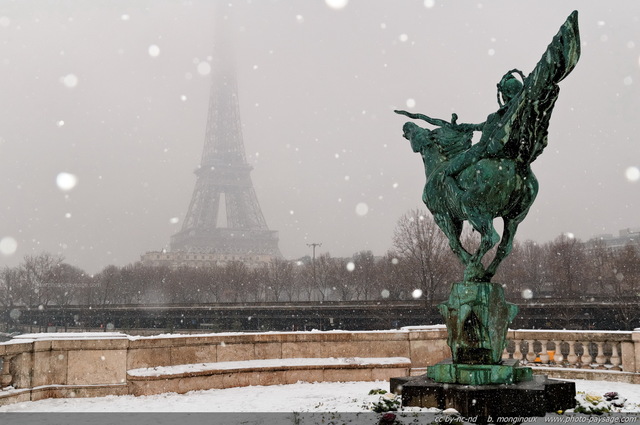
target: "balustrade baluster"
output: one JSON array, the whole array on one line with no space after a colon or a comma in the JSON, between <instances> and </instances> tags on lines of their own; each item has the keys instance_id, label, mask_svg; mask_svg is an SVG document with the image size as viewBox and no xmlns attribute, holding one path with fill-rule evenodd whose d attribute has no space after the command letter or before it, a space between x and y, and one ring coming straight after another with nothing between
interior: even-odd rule
<instances>
[{"instance_id":1,"label":"balustrade baluster","mask_svg":"<svg viewBox=\"0 0 640 425\"><path fill-rule=\"evenodd\" d=\"M540 362L543 364L548 364L550 359L550 357L547 350L547 340L540 340L541 345L541 349L539 357L540 357Z\"/></svg>"},{"instance_id":2,"label":"balustrade baluster","mask_svg":"<svg viewBox=\"0 0 640 425\"><path fill-rule=\"evenodd\" d=\"M510 354L507 349L507 346L505 346L505 347L502 354L502 359L504 360L508 360L510 358Z\"/></svg>"},{"instance_id":3,"label":"balustrade baluster","mask_svg":"<svg viewBox=\"0 0 640 425\"><path fill-rule=\"evenodd\" d=\"M605 369L606 357L604 354L604 342L597 342L597 355L595 358L595 360L597 364L597 369Z\"/></svg>"},{"instance_id":4,"label":"balustrade baluster","mask_svg":"<svg viewBox=\"0 0 640 425\"><path fill-rule=\"evenodd\" d=\"M575 352L575 346L576 342L574 341L566 341L569 345L569 352L567 358L568 364L569 362L569 367L576 367L576 365L578 361L578 357Z\"/></svg>"},{"instance_id":5,"label":"balustrade baluster","mask_svg":"<svg viewBox=\"0 0 640 425\"><path fill-rule=\"evenodd\" d=\"M590 369L593 358L591 355L589 350L590 344L588 341L583 341L582 344L583 352L580 358L581 367L586 369Z\"/></svg>"},{"instance_id":6,"label":"balustrade baluster","mask_svg":"<svg viewBox=\"0 0 640 425\"><path fill-rule=\"evenodd\" d=\"M554 342L556 343L555 344L554 363L559 366L563 366L562 364L564 360L564 357L562 353L561 345L562 341L558 340Z\"/></svg>"},{"instance_id":7,"label":"balustrade baluster","mask_svg":"<svg viewBox=\"0 0 640 425\"><path fill-rule=\"evenodd\" d=\"M610 358L610 362L612 366L610 370L614 370L618 371L623 369L620 367L621 361L621 357L619 356L618 347L618 343L616 342L611 342L612 349L612 353Z\"/></svg>"},{"instance_id":8,"label":"balustrade baluster","mask_svg":"<svg viewBox=\"0 0 640 425\"><path fill-rule=\"evenodd\" d=\"M514 344L515 344L513 355L513 359L520 360L522 360L523 359L523 355L521 351L521 344L522 340L514 340Z\"/></svg>"},{"instance_id":9,"label":"balustrade baluster","mask_svg":"<svg viewBox=\"0 0 640 425\"><path fill-rule=\"evenodd\" d=\"M537 356L534 350L534 340L527 340L528 347L528 351L526 355L526 360L529 362L534 362Z\"/></svg>"}]
</instances>

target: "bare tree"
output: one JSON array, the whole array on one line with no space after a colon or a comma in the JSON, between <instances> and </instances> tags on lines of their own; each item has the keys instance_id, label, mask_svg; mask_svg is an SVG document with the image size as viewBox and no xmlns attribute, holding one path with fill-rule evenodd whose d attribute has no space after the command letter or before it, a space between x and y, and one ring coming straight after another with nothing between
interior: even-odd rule
<instances>
[{"instance_id":1,"label":"bare tree","mask_svg":"<svg viewBox=\"0 0 640 425\"><path fill-rule=\"evenodd\" d=\"M334 267L335 280L333 288L332 288L340 301L349 301L353 299L359 288L355 271L357 267L353 262L346 259L334 259L333 265Z\"/></svg>"},{"instance_id":2,"label":"bare tree","mask_svg":"<svg viewBox=\"0 0 640 425\"><path fill-rule=\"evenodd\" d=\"M588 267L590 266L586 256L584 245L581 241L573 237L566 235L561 235L548 245L547 250L547 262L549 266L549 270L553 277L553 282L556 287L556 291L563 296L576 296L581 292L587 290L587 277L589 276Z\"/></svg>"},{"instance_id":3,"label":"bare tree","mask_svg":"<svg viewBox=\"0 0 640 425\"><path fill-rule=\"evenodd\" d=\"M52 300L52 292L50 289L49 281L54 273L54 268L63 262L63 257L44 252L37 255L27 255L19 268L18 290L21 301L28 306L35 306L46 305Z\"/></svg>"},{"instance_id":4,"label":"bare tree","mask_svg":"<svg viewBox=\"0 0 640 425\"><path fill-rule=\"evenodd\" d=\"M209 282L215 275L217 267L212 267L208 268L190 268L187 279L188 284L185 289L187 292L185 295L185 299L192 303L200 303L209 301L208 294L208 288Z\"/></svg>"},{"instance_id":5,"label":"bare tree","mask_svg":"<svg viewBox=\"0 0 640 425\"><path fill-rule=\"evenodd\" d=\"M597 240L589 243L590 247L588 252L589 260L592 264L594 271L593 278L596 279L601 292L605 293L607 292L619 294L621 289L618 281L616 277L617 272L616 267L616 256L613 250L605 245L603 240Z\"/></svg>"},{"instance_id":6,"label":"bare tree","mask_svg":"<svg viewBox=\"0 0 640 425\"><path fill-rule=\"evenodd\" d=\"M397 253L390 251L380 259L376 263L377 289L377 298L395 300L402 299L403 295L410 293L413 288L406 285L409 279L403 278L403 264Z\"/></svg>"},{"instance_id":7,"label":"bare tree","mask_svg":"<svg viewBox=\"0 0 640 425\"><path fill-rule=\"evenodd\" d=\"M293 264L289 261L278 258L274 258L264 267L267 284L267 291L272 294L272 299L277 302L281 300L289 287L292 287L293 283ZM290 296L288 300L292 300Z\"/></svg>"},{"instance_id":8,"label":"bare tree","mask_svg":"<svg viewBox=\"0 0 640 425\"><path fill-rule=\"evenodd\" d=\"M162 280L165 296L168 303L186 303L190 302L193 282L192 281L194 268L185 266L183 266L175 270L167 270Z\"/></svg>"},{"instance_id":9,"label":"bare tree","mask_svg":"<svg viewBox=\"0 0 640 425\"><path fill-rule=\"evenodd\" d=\"M452 263L448 254L448 244L446 236L438 227L431 216L425 212L418 210L413 210L401 217L398 222L394 231L393 244L399 255L403 257L412 279L426 297L429 306L433 305L436 294L444 287L451 283L450 271Z\"/></svg>"},{"instance_id":10,"label":"bare tree","mask_svg":"<svg viewBox=\"0 0 640 425\"><path fill-rule=\"evenodd\" d=\"M355 280L355 285L360 296L359 298L366 300L370 299L376 288L377 279L376 272L376 263L374 255L371 251L362 251L353 255L353 276Z\"/></svg>"},{"instance_id":11,"label":"bare tree","mask_svg":"<svg viewBox=\"0 0 640 425\"><path fill-rule=\"evenodd\" d=\"M336 280L335 271L335 261L328 253L324 253L315 259L315 280L314 285L321 298L321 301L325 301Z\"/></svg>"},{"instance_id":12,"label":"bare tree","mask_svg":"<svg viewBox=\"0 0 640 425\"><path fill-rule=\"evenodd\" d=\"M263 275L261 274L259 269L249 269L246 284L246 288L245 297L243 301L247 301L254 302L264 301L266 296L266 290L267 286Z\"/></svg>"},{"instance_id":13,"label":"bare tree","mask_svg":"<svg viewBox=\"0 0 640 425\"><path fill-rule=\"evenodd\" d=\"M301 261L296 261L291 263L292 265L292 272L291 285L283 287L283 289L287 299L289 302L294 301L301 301L301 294L304 282L304 272L303 274L304 267L304 263Z\"/></svg>"},{"instance_id":14,"label":"bare tree","mask_svg":"<svg viewBox=\"0 0 640 425\"><path fill-rule=\"evenodd\" d=\"M67 306L77 302L82 289L87 285L87 279L83 270L65 263L59 263L52 268L47 284L52 301L59 306Z\"/></svg>"},{"instance_id":15,"label":"bare tree","mask_svg":"<svg viewBox=\"0 0 640 425\"><path fill-rule=\"evenodd\" d=\"M545 266L545 251L543 247L535 242L530 240L528 240L519 245L519 252L522 254L517 258L523 263L523 270L524 274L522 278L525 283L526 287L521 289L530 289L534 292L542 292L543 288L545 282L549 281L548 272Z\"/></svg>"},{"instance_id":16,"label":"bare tree","mask_svg":"<svg viewBox=\"0 0 640 425\"><path fill-rule=\"evenodd\" d=\"M20 273L18 268L12 268L5 266L0 273L0 304L6 308L10 308L20 302L20 280L19 282Z\"/></svg>"},{"instance_id":17,"label":"bare tree","mask_svg":"<svg viewBox=\"0 0 640 425\"><path fill-rule=\"evenodd\" d=\"M507 294L511 296L521 296L525 290L530 290L535 294L540 294L543 290L544 284L548 279L549 274L546 268L546 257L544 248L533 241L529 240L522 243L515 240L513 244L513 249L509 256L504 260L497 272L494 280L505 285Z\"/></svg>"},{"instance_id":18,"label":"bare tree","mask_svg":"<svg viewBox=\"0 0 640 425\"><path fill-rule=\"evenodd\" d=\"M113 304L119 302L118 295L121 287L120 276L120 269L113 265L109 265L102 270L99 274L95 276L98 295L97 300L100 305Z\"/></svg>"},{"instance_id":19,"label":"bare tree","mask_svg":"<svg viewBox=\"0 0 640 425\"><path fill-rule=\"evenodd\" d=\"M615 274L616 288L618 293L623 293L636 295L640 281L640 250L637 244L633 244L629 243L615 253L615 267L613 271Z\"/></svg>"},{"instance_id":20,"label":"bare tree","mask_svg":"<svg viewBox=\"0 0 640 425\"><path fill-rule=\"evenodd\" d=\"M223 284L223 279L224 279L222 267L217 266L207 270L206 276L202 276L202 290L205 294L207 299L213 302L220 302L222 298Z\"/></svg>"},{"instance_id":21,"label":"bare tree","mask_svg":"<svg viewBox=\"0 0 640 425\"><path fill-rule=\"evenodd\" d=\"M249 281L249 271L247 266L243 263L239 261L233 261L224 266L222 273L223 290L224 298L233 302L238 302L246 299L246 291L248 291Z\"/></svg>"},{"instance_id":22,"label":"bare tree","mask_svg":"<svg viewBox=\"0 0 640 425\"><path fill-rule=\"evenodd\" d=\"M314 276L312 260L310 257L306 257L299 261L301 264L296 268L295 277L301 293L304 294L304 299L307 301L311 301L313 297L315 290Z\"/></svg>"},{"instance_id":23,"label":"bare tree","mask_svg":"<svg viewBox=\"0 0 640 425\"><path fill-rule=\"evenodd\" d=\"M638 292L638 285L640 281L640 254L636 244L629 244L616 251L610 251L611 266L607 277L607 281L612 283L609 287L614 289L607 293L614 301L612 305L616 313L616 318L618 322L623 324L625 329L630 330L637 326L640 318L639 314L638 303L640 296Z\"/></svg>"}]
</instances>

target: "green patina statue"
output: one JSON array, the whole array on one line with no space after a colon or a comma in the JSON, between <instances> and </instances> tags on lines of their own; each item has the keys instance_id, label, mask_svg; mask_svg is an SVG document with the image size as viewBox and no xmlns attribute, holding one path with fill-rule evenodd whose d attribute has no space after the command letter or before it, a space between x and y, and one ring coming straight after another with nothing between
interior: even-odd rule
<instances>
[{"instance_id":1,"label":"green patina statue","mask_svg":"<svg viewBox=\"0 0 640 425\"><path fill-rule=\"evenodd\" d=\"M540 155L547 144L548 125L559 91L558 84L573 70L580 56L580 46L577 15L575 10L562 26L531 74L525 77L521 71L514 69L505 74L497 85L499 109L488 116L485 122L477 124L458 123L456 114L448 121L429 117L423 114L400 111L395 112L437 126L433 131L408 121L403 127L404 137L410 141L413 150L421 154L427 176L422 198L438 225L447 236L451 249L465 266L464 281L453 285L448 302L439 306L449 330L449 345L452 351L453 365L428 370L442 382L479 383L514 382L517 374L501 368L501 356L506 344L506 332L517 312L517 306L505 302L502 285L490 282L502 260L510 253L517 228L527 214L537 194L538 183L529 165ZM475 252L469 252L459 241L465 219L481 235L480 246ZM484 256L498 243L495 256L485 268L482 261ZM504 226L501 238L493 226L494 218L503 218ZM455 365L493 365L485 369L459 367ZM472 145L472 134L481 131L480 141ZM493 377L477 378L484 375Z\"/></svg>"}]
</instances>

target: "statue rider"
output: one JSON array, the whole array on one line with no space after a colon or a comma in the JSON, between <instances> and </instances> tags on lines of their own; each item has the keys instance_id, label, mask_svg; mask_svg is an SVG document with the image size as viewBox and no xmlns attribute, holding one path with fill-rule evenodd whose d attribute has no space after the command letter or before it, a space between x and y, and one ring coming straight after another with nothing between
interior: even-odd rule
<instances>
[{"instance_id":1,"label":"statue rider","mask_svg":"<svg viewBox=\"0 0 640 425\"><path fill-rule=\"evenodd\" d=\"M523 84L512 74L517 73L523 76L521 71L513 70L505 74L497 85L498 90L497 95L500 108L494 113L490 114L485 122L477 124L457 124L458 115L453 112L451 122L429 117L423 114L398 110L394 112L416 119L421 119L439 128L432 130L421 128L410 122L406 123L403 128L406 136L412 133L412 147L415 152L420 151L420 145L429 141L434 141L438 144L442 153L447 157L448 163L444 170L443 178L454 177L463 170L481 159L491 157L498 153L504 146L506 140L494 140L495 134L512 102L522 92ZM474 131L482 131L482 135L478 143L472 145L471 139Z\"/></svg>"},{"instance_id":2,"label":"statue rider","mask_svg":"<svg viewBox=\"0 0 640 425\"><path fill-rule=\"evenodd\" d=\"M512 70L505 74L497 86L498 90L498 102L500 106L497 112L490 114L485 122L476 126L482 128L482 135L479 141L469 149L451 159L445 170L445 175L453 177L469 166L484 158L492 157L504 147L506 140L494 140L495 134L512 102L520 93L523 89L523 85L518 79L513 76L514 72L522 73L516 70Z\"/></svg>"}]
</instances>

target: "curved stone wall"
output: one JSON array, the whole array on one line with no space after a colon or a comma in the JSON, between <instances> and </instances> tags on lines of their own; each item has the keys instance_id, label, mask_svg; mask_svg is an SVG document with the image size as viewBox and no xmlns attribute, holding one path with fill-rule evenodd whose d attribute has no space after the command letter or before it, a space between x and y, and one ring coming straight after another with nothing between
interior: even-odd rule
<instances>
[{"instance_id":1,"label":"curved stone wall","mask_svg":"<svg viewBox=\"0 0 640 425\"><path fill-rule=\"evenodd\" d=\"M236 333L189 335L165 335L141 337L117 333L67 333L22 335L8 342L0 344L0 357L3 361L1 378L4 386L0 394L0 405L10 403L54 397L119 395L130 393L127 370L199 363L298 358L331 358L346 357L379 358L402 357L410 359L412 370L420 370L449 356L449 349L446 344L446 329L442 326L409 328L401 330L351 332L345 331L269 333ZM350 380L345 372L345 380Z\"/></svg>"}]
</instances>

